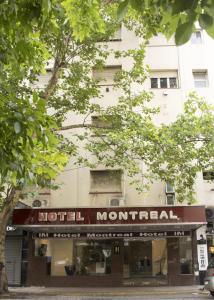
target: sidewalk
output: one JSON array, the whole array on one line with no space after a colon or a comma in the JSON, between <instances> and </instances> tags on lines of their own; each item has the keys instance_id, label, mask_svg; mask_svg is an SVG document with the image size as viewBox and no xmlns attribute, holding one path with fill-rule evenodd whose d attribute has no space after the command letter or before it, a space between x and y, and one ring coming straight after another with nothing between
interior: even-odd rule
<instances>
[{"instance_id":1,"label":"sidewalk","mask_svg":"<svg viewBox=\"0 0 214 300\"><path fill-rule=\"evenodd\" d=\"M205 294L203 295L209 294L209 292L202 290L202 286L193 285L194 286L158 287L119 287L105 288L107 287L99 288L89 288L75 287L71 288L51 287L33 287L35 286L27 287L12 287L8 290L10 290L10 295L9 299L17 298L22 299L26 298L28 295L33 296L79 296L102 297L111 297L116 296L120 297L127 296L137 296L160 295L165 295L188 294ZM3 297L6 299L6 296Z\"/></svg>"}]
</instances>

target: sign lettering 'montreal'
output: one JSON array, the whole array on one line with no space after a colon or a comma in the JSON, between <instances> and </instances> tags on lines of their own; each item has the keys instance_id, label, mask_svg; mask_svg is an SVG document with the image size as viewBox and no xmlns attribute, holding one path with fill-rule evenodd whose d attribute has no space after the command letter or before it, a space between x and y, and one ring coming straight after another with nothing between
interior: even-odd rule
<instances>
[{"instance_id":1,"label":"sign lettering 'montreal'","mask_svg":"<svg viewBox=\"0 0 214 300\"><path fill-rule=\"evenodd\" d=\"M118 211L113 211L105 212L107 211L102 212L98 211L96 215L97 222L98 221L109 221L107 220L113 221L117 220L121 221L126 220L124 221L130 220L134 221L135 220L179 220L178 216L171 210L170 211L162 210L160 212L155 210L151 211L146 211L142 210L138 211L130 210L132 211L122 211L116 212Z\"/></svg>"}]
</instances>

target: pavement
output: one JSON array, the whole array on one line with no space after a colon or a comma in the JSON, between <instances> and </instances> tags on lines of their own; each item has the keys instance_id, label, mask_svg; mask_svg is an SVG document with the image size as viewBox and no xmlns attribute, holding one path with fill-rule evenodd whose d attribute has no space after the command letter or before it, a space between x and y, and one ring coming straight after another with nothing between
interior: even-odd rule
<instances>
[{"instance_id":1,"label":"pavement","mask_svg":"<svg viewBox=\"0 0 214 300\"><path fill-rule=\"evenodd\" d=\"M178 286L174 287L170 286L162 287L117 287L105 288L107 287L99 288L92 288L74 287L70 288L52 287L37 287L33 286L27 287L9 287L9 292L11 293L0 296L0 299L29 299L29 297L36 299L44 299L55 296L59 299L72 297L72 299L79 299L78 297L88 298L103 299L104 296L108 299L112 297L118 297L122 299L125 297L129 297L129 299L147 296L153 299L151 296L155 298L161 295L161 299L167 299L162 297L167 296L180 295L189 295L188 299L192 299L190 295L200 295L202 296L209 295L208 291L203 290L203 286L193 285L195 286Z\"/></svg>"}]
</instances>

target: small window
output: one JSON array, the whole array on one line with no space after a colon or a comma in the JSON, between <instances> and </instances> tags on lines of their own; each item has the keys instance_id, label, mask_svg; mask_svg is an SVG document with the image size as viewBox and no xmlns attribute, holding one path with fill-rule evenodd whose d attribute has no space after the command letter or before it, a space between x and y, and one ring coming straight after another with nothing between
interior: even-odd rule
<instances>
[{"instance_id":1,"label":"small window","mask_svg":"<svg viewBox=\"0 0 214 300\"><path fill-rule=\"evenodd\" d=\"M109 41L121 41L121 25L114 33L110 38Z\"/></svg>"},{"instance_id":2,"label":"small window","mask_svg":"<svg viewBox=\"0 0 214 300\"><path fill-rule=\"evenodd\" d=\"M158 89L156 88L166 89L171 88L169 89L178 88L178 74L177 70L172 70L160 71L156 70L158 71L151 71L150 76L150 78L151 88Z\"/></svg>"},{"instance_id":3,"label":"small window","mask_svg":"<svg viewBox=\"0 0 214 300\"><path fill-rule=\"evenodd\" d=\"M121 72L122 67L120 66L107 66L109 67L105 67L102 69L94 69L93 72L93 78L98 81L100 86L109 86L114 85L114 79L116 75L120 70Z\"/></svg>"},{"instance_id":4,"label":"small window","mask_svg":"<svg viewBox=\"0 0 214 300\"><path fill-rule=\"evenodd\" d=\"M166 191L165 189L166 197L166 204L169 205L175 205L175 193L174 188L168 181L166 184Z\"/></svg>"},{"instance_id":5,"label":"small window","mask_svg":"<svg viewBox=\"0 0 214 300\"><path fill-rule=\"evenodd\" d=\"M174 193L174 188L168 181L166 184L166 194L169 194Z\"/></svg>"},{"instance_id":6,"label":"small window","mask_svg":"<svg viewBox=\"0 0 214 300\"><path fill-rule=\"evenodd\" d=\"M177 88L177 78L175 77L170 77L169 80L169 87L172 88Z\"/></svg>"},{"instance_id":7,"label":"small window","mask_svg":"<svg viewBox=\"0 0 214 300\"><path fill-rule=\"evenodd\" d=\"M203 174L203 180L212 180L213 182L214 178L214 171L204 171Z\"/></svg>"},{"instance_id":8,"label":"small window","mask_svg":"<svg viewBox=\"0 0 214 300\"><path fill-rule=\"evenodd\" d=\"M194 82L195 89L196 88L204 88L208 87L208 80L207 71L203 71L205 72L193 72Z\"/></svg>"},{"instance_id":9,"label":"small window","mask_svg":"<svg viewBox=\"0 0 214 300\"><path fill-rule=\"evenodd\" d=\"M160 88L167 88L168 87L167 84L167 78L160 78Z\"/></svg>"},{"instance_id":10,"label":"small window","mask_svg":"<svg viewBox=\"0 0 214 300\"><path fill-rule=\"evenodd\" d=\"M105 117L107 118L103 117L97 116L92 116L91 118L91 122L94 127L106 129L104 128L111 128L112 126L112 122L108 119L110 118Z\"/></svg>"},{"instance_id":11,"label":"small window","mask_svg":"<svg viewBox=\"0 0 214 300\"><path fill-rule=\"evenodd\" d=\"M195 31L193 34L192 32L191 39L191 43L194 44L201 44L202 42L202 32L199 30Z\"/></svg>"},{"instance_id":12,"label":"small window","mask_svg":"<svg viewBox=\"0 0 214 300\"><path fill-rule=\"evenodd\" d=\"M120 170L92 170L94 171L90 171L91 183L91 187L90 192L93 193L122 193L122 171Z\"/></svg>"},{"instance_id":13,"label":"small window","mask_svg":"<svg viewBox=\"0 0 214 300\"><path fill-rule=\"evenodd\" d=\"M151 78L151 88L158 88L158 78Z\"/></svg>"},{"instance_id":14,"label":"small window","mask_svg":"<svg viewBox=\"0 0 214 300\"><path fill-rule=\"evenodd\" d=\"M167 194L166 197L166 204L169 205L175 205L175 194Z\"/></svg>"}]
</instances>

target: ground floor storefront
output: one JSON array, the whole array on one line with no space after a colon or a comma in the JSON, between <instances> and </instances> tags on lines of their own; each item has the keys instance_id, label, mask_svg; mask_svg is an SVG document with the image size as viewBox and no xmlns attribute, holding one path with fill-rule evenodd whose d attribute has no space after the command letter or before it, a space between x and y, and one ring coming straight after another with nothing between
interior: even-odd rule
<instances>
[{"instance_id":1,"label":"ground floor storefront","mask_svg":"<svg viewBox=\"0 0 214 300\"><path fill-rule=\"evenodd\" d=\"M205 223L204 207L143 208L115 208L113 211L109 209L62 209L49 209L25 210L14 213L14 224L24 226L28 233L28 250L27 285L48 286L91 286L145 286L192 285L197 283L196 269L198 265L197 242L197 229Z\"/></svg>"}]
</instances>

